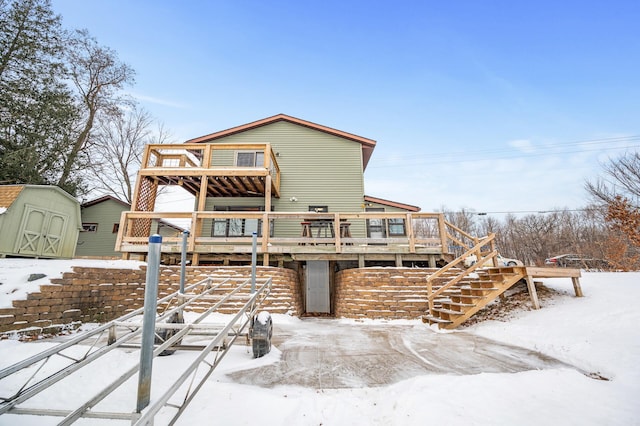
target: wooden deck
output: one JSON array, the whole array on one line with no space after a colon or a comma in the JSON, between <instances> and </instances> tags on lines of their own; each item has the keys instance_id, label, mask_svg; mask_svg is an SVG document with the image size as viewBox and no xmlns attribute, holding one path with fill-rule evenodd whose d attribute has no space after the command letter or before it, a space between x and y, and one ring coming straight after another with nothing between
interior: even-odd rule
<instances>
[{"instance_id":1,"label":"wooden deck","mask_svg":"<svg viewBox=\"0 0 640 426\"><path fill-rule=\"evenodd\" d=\"M270 260L340 260L357 261L362 267L366 261L392 262L394 266L402 266L404 262L425 262L427 266L436 267L440 260L449 260L455 257L452 252L461 251L479 240L464 233L447 222L442 213L395 213L361 212L347 213L281 212L223 212L201 211L185 213L130 211L122 214L116 246L116 250L126 253L146 253L153 222L158 220L187 222L185 228L191 230L188 239L187 252L198 260L206 258L214 259L247 260L251 253L253 238L250 231L257 231L257 254L266 266ZM182 235L163 238L162 253L179 254L182 249ZM385 224L386 238L370 236L368 230L369 223L374 220ZM391 231L390 223L401 224L403 231L394 235ZM309 228L309 221L322 222L323 227ZM236 235L229 235L233 226Z\"/></svg>"},{"instance_id":2,"label":"wooden deck","mask_svg":"<svg viewBox=\"0 0 640 426\"><path fill-rule=\"evenodd\" d=\"M275 155L268 144L151 144L146 146L139 174L141 181L148 180L153 185L178 185L197 197L266 197L280 197L280 169ZM264 153L261 161L256 160L256 165L243 167L233 167L221 165L221 160L238 150L260 151ZM143 203L149 195L155 198L155 194L142 194L138 192L134 198L141 198Z\"/></svg>"},{"instance_id":3,"label":"wooden deck","mask_svg":"<svg viewBox=\"0 0 640 426\"><path fill-rule=\"evenodd\" d=\"M549 267L523 267L523 278L526 280L530 296L535 309L539 309L540 305L538 299L534 279L537 278L569 278L571 279L576 297L583 297L583 294L579 280L581 273L580 269L571 268Z\"/></svg>"}]
</instances>

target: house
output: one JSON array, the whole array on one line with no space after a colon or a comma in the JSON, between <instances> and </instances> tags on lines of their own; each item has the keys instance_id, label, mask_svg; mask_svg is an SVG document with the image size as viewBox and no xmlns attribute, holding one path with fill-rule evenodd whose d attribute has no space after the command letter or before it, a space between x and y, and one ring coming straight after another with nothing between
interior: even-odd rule
<instances>
[{"instance_id":1,"label":"house","mask_svg":"<svg viewBox=\"0 0 640 426\"><path fill-rule=\"evenodd\" d=\"M451 237L456 231L449 228L442 213L421 213L419 207L365 194L364 173L376 146L374 140L283 114L274 116L193 139L181 144L153 144L145 147L131 211L122 215L116 247L126 257L147 252L154 219L190 221L187 253L193 264L246 265L251 262L254 233L258 261L267 266L285 267L297 270L301 279L307 312L331 312L330 301L333 293L335 274L341 270L371 266L436 266L445 259L454 259L450 247L461 247L462 237L452 242ZM158 192L165 185L182 189L181 199L191 199L194 212L157 212L155 203ZM164 238L161 247L163 256L181 256L181 238Z\"/></svg>"},{"instance_id":2,"label":"house","mask_svg":"<svg viewBox=\"0 0 640 426\"><path fill-rule=\"evenodd\" d=\"M81 207L82 229L79 235L75 253L75 257L104 258L117 258L122 255L114 250L122 213L130 210L131 205L112 196L107 195L82 204ZM151 232L160 234L164 237L177 237L184 231L180 227L161 220L153 220Z\"/></svg>"},{"instance_id":3,"label":"house","mask_svg":"<svg viewBox=\"0 0 640 426\"><path fill-rule=\"evenodd\" d=\"M182 144L147 145L144 153L131 211L124 215L115 248L127 256L132 253L146 253L151 221L155 219L186 219L191 221L188 251L194 263L245 263L250 257L252 233L256 232L260 242L258 255L264 265L299 260L324 260L355 263L356 266L377 265L413 265L417 262L433 265L449 252L442 213L420 213L420 207L366 195L364 191L364 173L376 144L374 140L282 114L189 140ZM155 199L162 185L182 188L186 198L191 197L194 213L155 212ZM179 238L168 238L163 241L162 251L179 253Z\"/></svg>"},{"instance_id":4,"label":"house","mask_svg":"<svg viewBox=\"0 0 640 426\"><path fill-rule=\"evenodd\" d=\"M79 202L69 194L58 187L45 185L0 185L0 256L18 256L48 258L69 258L73 257L81 225Z\"/></svg>"}]
</instances>

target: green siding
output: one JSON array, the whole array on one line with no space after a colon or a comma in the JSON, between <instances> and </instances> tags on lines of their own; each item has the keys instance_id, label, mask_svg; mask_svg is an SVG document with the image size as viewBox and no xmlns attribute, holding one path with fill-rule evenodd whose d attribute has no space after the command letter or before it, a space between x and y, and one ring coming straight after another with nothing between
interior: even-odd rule
<instances>
[{"instance_id":1,"label":"green siding","mask_svg":"<svg viewBox=\"0 0 640 426\"><path fill-rule=\"evenodd\" d=\"M38 257L53 257L72 258L74 253L80 226L80 214L79 203L68 194L57 187L49 186L26 185L6 212L1 215L0 228L0 254L33 256L37 254L16 251L17 240L20 240L22 228L25 224L25 214L31 209L36 209L43 212L45 218L37 223L43 226L39 229L43 236L50 231L51 223L49 219L51 214L65 216L65 222L61 237L60 244L57 256L43 254Z\"/></svg>"},{"instance_id":2,"label":"green siding","mask_svg":"<svg viewBox=\"0 0 640 426\"><path fill-rule=\"evenodd\" d=\"M96 232L80 232L75 254L76 256L99 257L120 257L120 252L115 252L115 245L118 233L113 231L114 225L119 224L122 211L130 211L130 207L112 199L107 200L82 208L82 223L94 223L98 224ZM181 230L172 227L166 224L160 224L157 220L153 220L152 225L151 234L157 233L165 237L175 237L180 236Z\"/></svg>"},{"instance_id":3,"label":"green siding","mask_svg":"<svg viewBox=\"0 0 640 426\"><path fill-rule=\"evenodd\" d=\"M273 210L281 212L298 212L307 211L309 205L327 205L330 212L357 212L363 210L364 185L362 163L362 147L360 143L288 122L277 122L271 124L216 140L215 144L242 143L270 143L274 153L278 153L277 160L281 173L281 198L272 200ZM264 206L263 198L214 198L207 200L206 210L213 210L214 206ZM300 231L299 224L288 223L287 225L276 227L276 236L298 235ZM210 235L210 223L205 225L202 235ZM223 164L228 164L228 157ZM297 201L290 201L294 196Z\"/></svg>"},{"instance_id":4,"label":"green siding","mask_svg":"<svg viewBox=\"0 0 640 426\"><path fill-rule=\"evenodd\" d=\"M106 200L97 204L82 208L82 223L97 223L98 227L96 232L80 232L78 243L76 250L76 256L116 257L120 254L115 251L115 245L117 234L113 232L114 224L119 224L121 213L129 210L129 207L113 200Z\"/></svg>"},{"instance_id":5,"label":"green siding","mask_svg":"<svg viewBox=\"0 0 640 426\"><path fill-rule=\"evenodd\" d=\"M235 165L235 151L231 150L215 150L211 156L211 166L220 166L227 167Z\"/></svg>"}]
</instances>

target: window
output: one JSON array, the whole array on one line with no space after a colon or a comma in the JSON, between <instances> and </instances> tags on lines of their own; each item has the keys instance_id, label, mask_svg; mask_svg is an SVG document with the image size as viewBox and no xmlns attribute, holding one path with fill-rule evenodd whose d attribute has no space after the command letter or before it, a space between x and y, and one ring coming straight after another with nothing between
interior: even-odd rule
<instances>
[{"instance_id":1,"label":"window","mask_svg":"<svg viewBox=\"0 0 640 426\"><path fill-rule=\"evenodd\" d=\"M82 232L97 232L98 226L98 224L96 223L82 223Z\"/></svg>"},{"instance_id":2,"label":"window","mask_svg":"<svg viewBox=\"0 0 640 426\"><path fill-rule=\"evenodd\" d=\"M241 167L263 167L264 163L264 151L242 151L236 153L236 166Z\"/></svg>"},{"instance_id":3,"label":"window","mask_svg":"<svg viewBox=\"0 0 640 426\"><path fill-rule=\"evenodd\" d=\"M373 218L375 219L367 219L366 223L367 231L367 237L370 238L378 238L378 239L387 237L385 219ZM368 207L364 211L371 212L384 212L384 208Z\"/></svg>"},{"instance_id":4,"label":"window","mask_svg":"<svg viewBox=\"0 0 640 426\"><path fill-rule=\"evenodd\" d=\"M402 218L391 218L389 219L371 219L367 220L367 230L369 238L384 238L391 237L406 236L406 229L405 220ZM385 212L384 208L367 207L365 211L372 212Z\"/></svg>"},{"instance_id":5,"label":"window","mask_svg":"<svg viewBox=\"0 0 640 426\"><path fill-rule=\"evenodd\" d=\"M118 233L119 229L119 223L115 223L113 226L112 231L112 233Z\"/></svg>"},{"instance_id":6,"label":"window","mask_svg":"<svg viewBox=\"0 0 640 426\"><path fill-rule=\"evenodd\" d=\"M328 211L328 206L312 205L309 206L309 211L312 212L323 213L327 213Z\"/></svg>"},{"instance_id":7,"label":"window","mask_svg":"<svg viewBox=\"0 0 640 426\"><path fill-rule=\"evenodd\" d=\"M388 220L388 224L389 236L406 236L405 225L405 220L401 218L392 218Z\"/></svg>"},{"instance_id":8,"label":"window","mask_svg":"<svg viewBox=\"0 0 640 426\"><path fill-rule=\"evenodd\" d=\"M258 236L262 236L262 219L244 219L240 218L234 219L227 219L217 218L213 220L213 224L211 234L212 237L241 237L252 236L253 232L256 232ZM216 207L213 211L229 211L240 212L245 211L254 212L263 211L264 207ZM273 219L270 224L270 236L273 236L274 228Z\"/></svg>"}]
</instances>

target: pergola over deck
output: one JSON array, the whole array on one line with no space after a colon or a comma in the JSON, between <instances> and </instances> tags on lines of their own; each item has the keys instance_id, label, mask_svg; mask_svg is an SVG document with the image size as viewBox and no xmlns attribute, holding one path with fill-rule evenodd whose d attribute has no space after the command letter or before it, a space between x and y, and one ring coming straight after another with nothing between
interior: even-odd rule
<instances>
[{"instance_id":1,"label":"pergola over deck","mask_svg":"<svg viewBox=\"0 0 640 426\"><path fill-rule=\"evenodd\" d=\"M270 210L272 197L280 198L280 169L270 144L150 144L145 147L131 210L138 212L153 212L160 185L178 185L196 197L196 211L204 211L207 197L260 197L265 199L265 209ZM247 151L262 152L261 160L252 166L234 166L233 159L236 151ZM141 237L149 234L151 227L151 220L137 220L124 234L129 237ZM198 228L191 228L194 233L198 232Z\"/></svg>"},{"instance_id":2,"label":"pergola over deck","mask_svg":"<svg viewBox=\"0 0 640 426\"><path fill-rule=\"evenodd\" d=\"M136 211L151 211L157 195L157 186L162 185L178 185L194 195L198 201L198 210L203 210L207 197L264 197L267 204L272 197L280 198L280 170L275 156L269 143L258 144L153 144L146 146L139 174L140 183L136 188L133 205ZM225 165L224 160L239 150L245 151L249 150L264 152L262 163L244 167Z\"/></svg>"}]
</instances>

